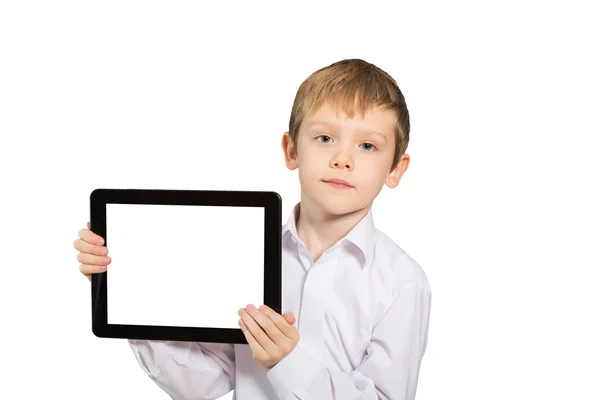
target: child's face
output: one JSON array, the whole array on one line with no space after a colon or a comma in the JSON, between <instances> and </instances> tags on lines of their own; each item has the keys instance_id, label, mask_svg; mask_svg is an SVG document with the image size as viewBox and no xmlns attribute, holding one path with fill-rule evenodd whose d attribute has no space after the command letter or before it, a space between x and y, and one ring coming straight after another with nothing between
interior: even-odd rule
<instances>
[{"instance_id":1,"label":"child's face","mask_svg":"<svg viewBox=\"0 0 600 400\"><path fill-rule=\"evenodd\" d=\"M390 173L395 147L395 137L396 115L390 110L372 109L366 113L363 120L357 112L351 120L341 110L338 118L333 107L327 103L313 115L307 116L303 122L298 137L297 150L293 147L287 131L284 135L282 145L286 158L286 164L290 170L298 168L303 195L324 211L333 214L345 214L370 206L380 192L384 183L391 187L395 187L408 166L409 156L403 155L397 167ZM325 181L332 179L343 179L353 187L335 187ZM378 131L380 135L371 131Z\"/></svg>"}]
</instances>

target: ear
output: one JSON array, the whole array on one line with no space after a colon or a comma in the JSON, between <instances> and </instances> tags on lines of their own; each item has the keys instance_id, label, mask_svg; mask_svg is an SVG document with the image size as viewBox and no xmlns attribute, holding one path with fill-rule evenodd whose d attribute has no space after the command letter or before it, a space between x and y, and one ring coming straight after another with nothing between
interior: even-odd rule
<instances>
[{"instance_id":1,"label":"ear","mask_svg":"<svg viewBox=\"0 0 600 400\"><path fill-rule=\"evenodd\" d=\"M390 173L386 179L385 184L391 188L395 188L399 183L410 162L410 156L405 153L400 158L396 166Z\"/></svg>"},{"instance_id":2,"label":"ear","mask_svg":"<svg viewBox=\"0 0 600 400\"><path fill-rule=\"evenodd\" d=\"M297 155L296 150L293 145L289 132L285 132L282 138L281 146L284 153L285 162L288 169L293 170L298 168Z\"/></svg>"}]
</instances>

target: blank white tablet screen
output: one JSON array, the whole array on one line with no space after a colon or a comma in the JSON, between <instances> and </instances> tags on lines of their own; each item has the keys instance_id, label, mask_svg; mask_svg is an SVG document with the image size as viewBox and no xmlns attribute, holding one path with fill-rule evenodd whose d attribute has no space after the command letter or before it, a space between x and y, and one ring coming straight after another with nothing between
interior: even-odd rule
<instances>
[{"instance_id":1,"label":"blank white tablet screen","mask_svg":"<svg viewBox=\"0 0 600 400\"><path fill-rule=\"evenodd\" d=\"M264 303L264 207L255 207L125 204L106 204L106 229L107 247L112 261L107 270L107 324L227 328L239 329L237 311L250 303L258 306Z\"/></svg>"}]
</instances>

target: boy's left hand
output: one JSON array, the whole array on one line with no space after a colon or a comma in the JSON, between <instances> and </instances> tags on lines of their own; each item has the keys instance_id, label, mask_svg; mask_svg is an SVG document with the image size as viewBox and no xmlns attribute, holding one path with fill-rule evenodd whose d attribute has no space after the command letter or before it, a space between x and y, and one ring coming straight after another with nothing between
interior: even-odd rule
<instances>
[{"instance_id":1,"label":"boy's left hand","mask_svg":"<svg viewBox=\"0 0 600 400\"><path fill-rule=\"evenodd\" d=\"M299 340L299 332L293 324L296 320L291 312L285 313L285 317L277 313L270 308L263 305L260 310L249 303L246 308L239 309L238 314L241 318L238 322L249 344L253 354L253 358L260 364L263 369L267 372L295 348Z\"/></svg>"}]
</instances>

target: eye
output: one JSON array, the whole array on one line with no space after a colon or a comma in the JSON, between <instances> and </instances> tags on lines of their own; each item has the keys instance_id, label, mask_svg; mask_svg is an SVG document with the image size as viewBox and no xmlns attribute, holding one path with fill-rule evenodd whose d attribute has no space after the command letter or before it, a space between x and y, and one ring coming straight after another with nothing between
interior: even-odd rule
<instances>
[{"instance_id":1,"label":"eye","mask_svg":"<svg viewBox=\"0 0 600 400\"><path fill-rule=\"evenodd\" d=\"M376 149L376 146L370 143L364 143L363 145L371 146L370 148L366 148L366 150L371 151L371 149Z\"/></svg>"},{"instance_id":2,"label":"eye","mask_svg":"<svg viewBox=\"0 0 600 400\"><path fill-rule=\"evenodd\" d=\"M320 138L325 138L332 139L329 136L325 135L321 135L317 137L317 141ZM325 142L321 141L323 143L328 143L328 141Z\"/></svg>"}]
</instances>

